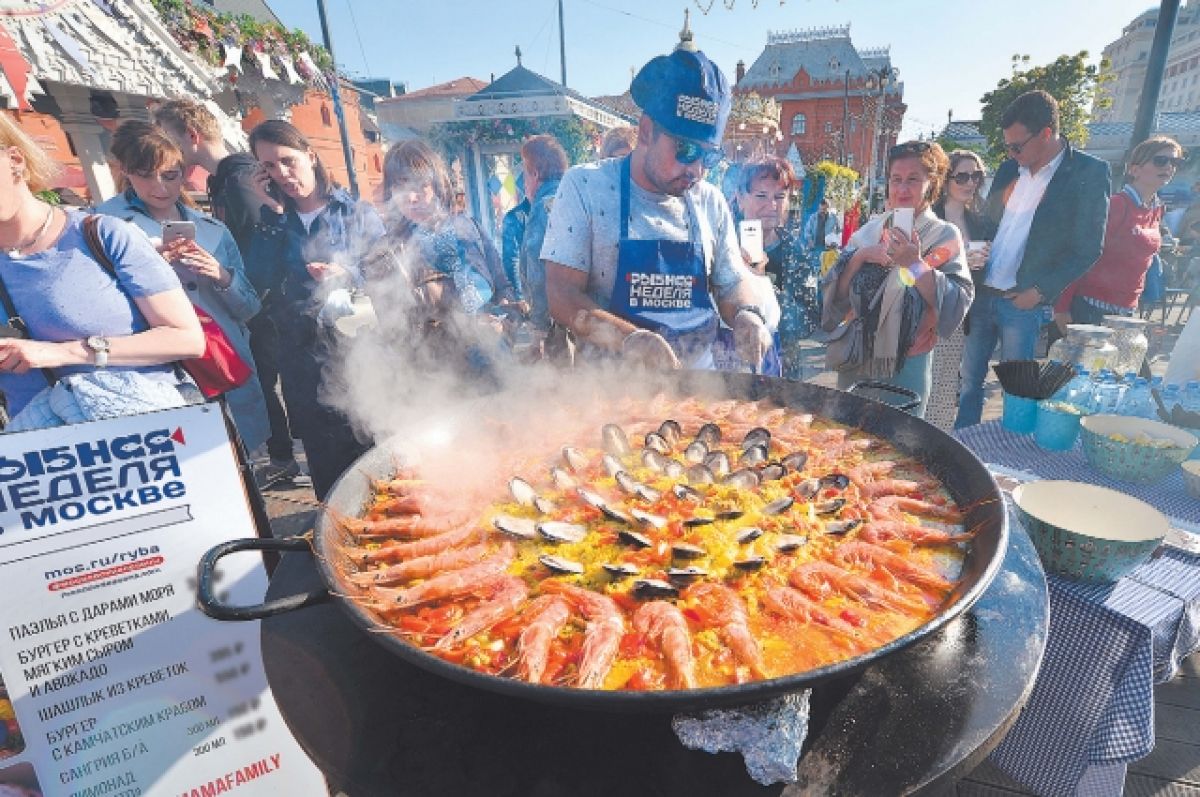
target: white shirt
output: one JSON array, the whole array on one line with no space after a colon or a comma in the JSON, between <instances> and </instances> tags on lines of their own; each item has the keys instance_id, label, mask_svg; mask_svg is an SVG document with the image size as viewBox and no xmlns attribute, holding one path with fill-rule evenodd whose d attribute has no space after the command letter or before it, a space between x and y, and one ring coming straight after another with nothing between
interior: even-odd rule
<instances>
[{"instance_id":1,"label":"white shirt","mask_svg":"<svg viewBox=\"0 0 1200 797\"><path fill-rule=\"evenodd\" d=\"M1019 176L1007 203L998 229L992 244L986 272L985 284L999 290L1008 290L1016 286L1016 277L1024 255L1034 215L1052 178L1063 160L1066 150L1065 145L1057 156L1035 173L1031 173L1026 167L1019 167Z\"/></svg>"}]
</instances>

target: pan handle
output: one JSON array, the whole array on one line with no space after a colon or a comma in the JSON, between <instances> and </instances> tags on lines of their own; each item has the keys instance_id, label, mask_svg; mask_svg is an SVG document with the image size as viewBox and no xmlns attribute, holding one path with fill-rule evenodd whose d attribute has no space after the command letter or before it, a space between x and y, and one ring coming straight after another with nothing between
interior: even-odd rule
<instances>
[{"instance_id":1,"label":"pan handle","mask_svg":"<svg viewBox=\"0 0 1200 797\"><path fill-rule=\"evenodd\" d=\"M224 621L242 621L263 619L327 601L329 597L329 590L323 589L293 595L252 606L233 606L225 604L217 597L215 572L218 561L226 555L246 550L297 551L312 553L310 542L305 536L278 539L254 538L228 541L212 548L204 554L197 568L197 601L200 609L211 618Z\"/></svg>"},{"instance_id":2,"label":"pan handle","mask_svg":"<svg viewBox=\"0 0 1200 797\"><path fill-rule=\"evenodd\" d=\"M854 394L856 390L873 389L896 394L907 399L903 404L891 405L902 411L909 411L920 405L921 397L914 391L890 383L879 381L861 381L851 385L846 392Z\"/></svg>"}]
</instances>

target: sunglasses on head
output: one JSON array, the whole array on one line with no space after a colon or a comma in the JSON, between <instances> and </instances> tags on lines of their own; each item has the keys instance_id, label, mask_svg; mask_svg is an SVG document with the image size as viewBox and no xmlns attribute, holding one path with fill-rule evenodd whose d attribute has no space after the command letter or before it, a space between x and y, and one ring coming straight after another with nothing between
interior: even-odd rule
<instances>
[{"instance_id":1,"label":"sunglasses on head","mask_svg":"<svg viewBox=\"0 0 1200 797\"><path fill-rule=\"evenodd\" d=\"M985 177L984 172L979 170L967 172L958 172L950 175L950 179L959 185L966 185L972 182L978 183L982 183Z\"/></svg>"},{"instance_id":2,"label":"sunglasses on head","mask_svg":"<svg viewBox=\"0 0 1200 797\"><path fill-rule=\"evenodd\" d=\"M1185 158L1165 155L1155 155L1150 158L1150 162L1157 168L1162 168L1169 165L1177 169L1185 162Z\"/></svg>"},{"instance_id":3,"label":"sunglasses on head","mask_svg":"<svg viewBox=\"0 0 1200 797\"><path fill-rule=\"evenodd\" d=\"M889 148L889 160L894 160L902 157L914 155L922 155L931 149L932 145L930 142L917 141L898 144Z\"/></svg>"}]
</instances>

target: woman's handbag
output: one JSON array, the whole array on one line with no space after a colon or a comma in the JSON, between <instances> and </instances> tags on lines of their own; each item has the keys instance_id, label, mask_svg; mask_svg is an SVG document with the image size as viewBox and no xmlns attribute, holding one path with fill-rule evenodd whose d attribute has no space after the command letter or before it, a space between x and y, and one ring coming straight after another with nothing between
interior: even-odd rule
<instances>
[{"instance_id":1,"label":"woman's handbag","mask_svg":"<svg viewBox=\"0 0 1200 797\"><path fill-rule=\"evenodd\" d=\"M253 369L243 360L222 328L209 314L199 307L194 305L206 342L205 353L199 357L179 361L180 365L192 378L206 399L213 398L247 383L253 374ZM86 243L94 259L111 275L116 278L115 267L103 246L97 226L99 216L91 215L84 219L82 227Z\"/></svg>"}]
</instances>

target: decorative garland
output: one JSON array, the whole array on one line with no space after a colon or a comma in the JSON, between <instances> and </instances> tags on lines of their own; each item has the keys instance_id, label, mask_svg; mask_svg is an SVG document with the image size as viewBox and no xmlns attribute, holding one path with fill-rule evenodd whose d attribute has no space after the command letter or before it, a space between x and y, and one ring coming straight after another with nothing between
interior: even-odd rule
<instances>
[{"instance_id":1,"label":"decorative garland","mask_svg":"<svg viewBox=\"0 0 1200 797\"><path fill-rule=\"evenodd\" d=\"M577 117L519 117L510 119L472 120L453 122L439 126L429 133L431 144L451 158L473 145L500 143L520 143L530 136L542 134L552 134L563 147L572 165L593 159L603 129L594 123Z\"/></svg>"},{"instance_id":2,"label":"decorative garland","mask_svg":"<svg viewBox=\"0 0 1200 797\"><path fill-rule=\"evenodd\" d=\"M282 64L281 56L289 59L299 76L309 83L321 84L324 79L321 73L332 73L334 66L327 50L311 41L301 30L289 30L274 22L264 23L246 14L238 15L214 12L185 0L150 0L179 46L216 68L227 64L227 48L240 48L243 60L255 53L266 53ZM230 81L236 83L236 75L230 73Z\"/></svg>"}]
</instances>

